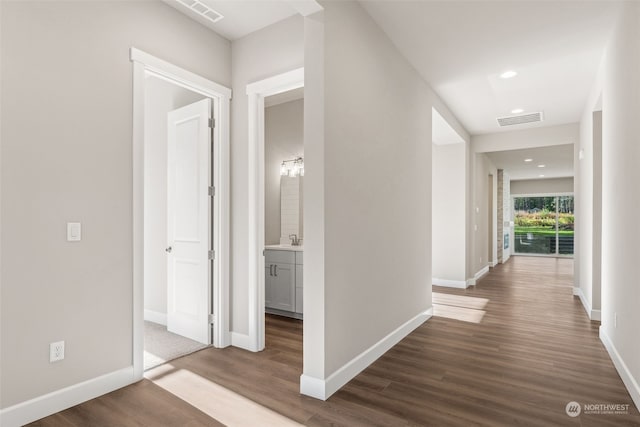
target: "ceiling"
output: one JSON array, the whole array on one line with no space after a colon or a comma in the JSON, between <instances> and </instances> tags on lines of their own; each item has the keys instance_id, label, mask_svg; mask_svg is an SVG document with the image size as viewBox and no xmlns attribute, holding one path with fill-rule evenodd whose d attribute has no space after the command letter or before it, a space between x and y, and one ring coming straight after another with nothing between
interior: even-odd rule
<instances>
[{"instance_id":1,"label":"ceiling","mask_svg":"<svg viewBox=\"0 0 640 427\"><path fill-rule=\"evenodd\" d=\"M594 83L601 58L618 14L619 3L611 1L386 1L360 0L362 5L387 34L396 46L440 96L471 134L480 134L575 122L579 121L589 93ZM514 115L510 112L517 107L529 112L543 111L545 120L539 123L500 127L496 121L497 117ZM501 79L498 75L507 70L515 70L519 75L510 79Z\"/></svg>"},{"instance_id":2,"label":"ceiling","mask_svg":"<svg viewBox=\"0 0 640 427\"><path fill-rule=\"evenodd\" d=\"M556 0L544 1L517 0L491 1L480 0L452 1L359 0L361 4L389 37L399 50L442 98L469 133L474 135L578 122L596 77L601 58L620 10L618 1L579 0L569 1ZM209 22L175 0L162 0L230 40L234 40L289 17L310 7L317 8L317 2L310 0L198 0L225 16L216 23ZM573 176L573 149L571 145L491 153L487 153L497 167L507 170L513 179L538 179L541 173L547 178ZM501 127L497 123L496 118L513 115L512 109L521 108L524 113L543 111L544 122ZM439 114L434 114L434 144L459 143L460 138ZM507 70L515 70L519 75L510 79L501 79L500 74ZM288 101L288 99L267 99L267 106ZM523 158L533 158L536 165L524 164ZM547 164L543 173L535 166L539 163ZM304 96L301 91L291 99Z\"/></svg>"},{"instance_id":3,"label":"ceiling","mask_svg":"<svg viewBox=\"0 0 640 427\"><path fill-rule=\"evenodd\" d=\"M304 3L295 1L269 0L197 0L225 17L214 23L202 17L177 0L162 0L166 3L195 20L206 26L229 40L239 39L251 33L287 18L297 13L296 3Z\"/></svg>"},{"instance_id":4,"label":"ceiling","mask_svg":"<svg viewBox=\"0 0 640 427\"><path fill-rule=\"evenodd\" d=\"M574 145L571 144L535 148L485 153L498 169L504 169L509 175L512 180L534 179L568 177L574 177ZM532 159L532 162L525 162L524 159ZM538 165L545 165L545 168L538 167Z\"/></svg>"}]
</instances>

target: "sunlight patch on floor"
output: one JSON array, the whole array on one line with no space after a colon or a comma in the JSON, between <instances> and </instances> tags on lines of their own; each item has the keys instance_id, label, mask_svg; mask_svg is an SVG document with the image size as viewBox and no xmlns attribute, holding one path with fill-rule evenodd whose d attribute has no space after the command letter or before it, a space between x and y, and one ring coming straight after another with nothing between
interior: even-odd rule
<instances>
[{"instance_id":1,"label":"sunlight patch on floor","mask_svg":"<svg viewBox=\"0 0 640 427\"><path fill-rule=\"evenodd\" d=\"M489 301L488 299L475 297L455 295L432 292L434 316L475 323L480 323L487 312L483 310Z\"/></svg>"},{"instance_id":2,"label":"sunlight patch on floor","mask_svg":"<svg viewBox=\"0 0 640 427\"><path fill-rule=\"evenodd\" d=\"M434 292L432 293L433 303L436 304L447 305L481 310L485 308L490 299L482 298L448 294Z\"/></svg>"},{"instance_id":3,"label":"sunlight patch on floor","mask_svg":"<svg viewBox=\"0 0 640 427\"><path fill-rule=\"evenodd\" d=\"M157 385L223 424L231 426L256 426L256 420L260 420L260 426L300 426L302 425L276 412L219 385L190 371L182 369L177 369L170 364L166 364L146 372L145 377Z\"/></svg>"}]
</instances>

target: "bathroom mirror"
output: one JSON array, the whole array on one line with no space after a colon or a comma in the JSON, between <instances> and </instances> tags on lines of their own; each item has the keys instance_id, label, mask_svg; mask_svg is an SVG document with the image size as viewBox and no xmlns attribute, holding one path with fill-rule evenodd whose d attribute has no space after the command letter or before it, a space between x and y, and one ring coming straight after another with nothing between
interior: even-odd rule
<instances>
[{"instance_id":1,"label":"bathroom mirror","mask_svg":"<svg viewBox=\"0 0 640 427\"><path fill-rule=\"evenodd\" d=\"M303 176L298 176L292 177L284 175L280 180L280 194L281 228L280 244L288 244L292 243L291 235L295 235L299 240L303 240L303 216L302 212L303 200Z\"/></svg>"}]
</instances>

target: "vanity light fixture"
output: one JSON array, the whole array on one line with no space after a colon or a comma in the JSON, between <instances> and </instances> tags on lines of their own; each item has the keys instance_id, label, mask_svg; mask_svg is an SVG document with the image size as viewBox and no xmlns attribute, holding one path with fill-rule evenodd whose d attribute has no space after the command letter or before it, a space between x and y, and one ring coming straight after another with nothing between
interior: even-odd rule
<instances>
[{"instance_id":1,"label":"vanity light fixture","mask_svg":"<svg viewBox=\"0 0 640 427\"><path fill-rule=\"evenodd\" d=\"M284 160L281 165L280 171L280 175L283 176L295 177L298 176L304 176L304 162L302 157L298 157L291 160Z\"/></svg>"}]
</instances>

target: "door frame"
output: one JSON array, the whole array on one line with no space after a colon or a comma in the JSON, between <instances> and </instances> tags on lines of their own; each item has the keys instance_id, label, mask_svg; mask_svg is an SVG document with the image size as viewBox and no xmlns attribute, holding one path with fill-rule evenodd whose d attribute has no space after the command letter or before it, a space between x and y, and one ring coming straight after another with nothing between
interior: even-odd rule
<instances>
[{"instance_id":1,"label":"door frame","mask_svg":"<svg viewBox=\"0 0 640 427\"><path fill-rule=\"evenodd\" d=\"M211 98L215 126L213 132L213 185L216 190L212 211L213 249L215 254L211 284L213 300L212 308L214 313L213 343L214 347L225 347L230 344L229 323L229 149L229 120L231 89L225 87L149 54L134 47L130 48L130 60L133 64L133 338L133 361L134 379L142 379L144 370L144 172L144 137L145 128L144 117L146 82L146 77L150 75Z\"/></svg>"},{"instance_id":2,"label":"door frame","mask_svg":"<svg viewBox=\"0 0 640 427\"><path fill-rule=\"evenodd\" d=\"M264 254L265 240L264 236L265 222L265 202L264 197L265 173L264 169L265 153L265 130L264 103L265 97L299 88L304 86L304 67L248 84L246 88L248 99L248 197L249 202L248 211L248 235L249 239L248 246L249 261L248 266L249 289L248 295L249 339L250 351L260 351L264 349L265 343L265 280L264 267L265 263Z\"/></svg>"}]
</instances>

